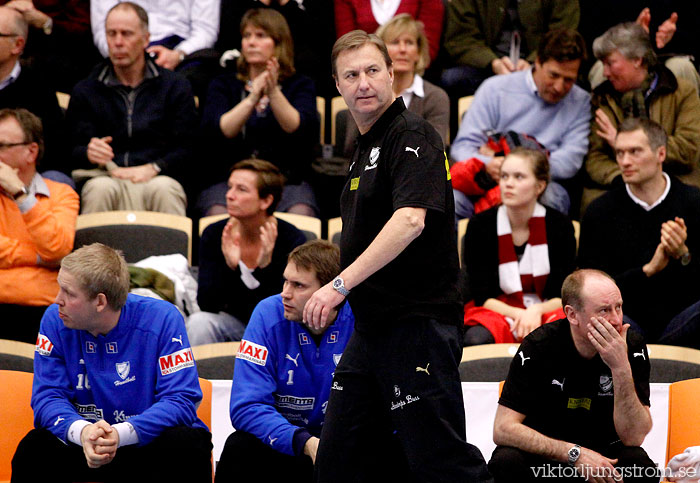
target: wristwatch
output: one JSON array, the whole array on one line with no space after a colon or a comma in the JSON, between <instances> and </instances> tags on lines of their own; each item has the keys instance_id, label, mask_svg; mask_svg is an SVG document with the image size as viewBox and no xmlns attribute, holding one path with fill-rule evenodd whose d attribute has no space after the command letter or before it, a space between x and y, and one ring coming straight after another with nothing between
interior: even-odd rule
<instances>
[{"instance_id":1,"label":"wristwatch","mask_svg":"<svg viewBox=\"0 0 700 483\"><path fill-rule=\"evenodd\" d=\"M691 260L691 255L690 251L688 251L682 256L680 260L682 266L686 266L690 264Z\"/></svg>"},{"instance_id":2,"label":"wristwatch","mask_svg":"<svg viewBox=\"0 0 700 483\"><path fill-rule=\"evenodd\" d=\"M580 450L580 445L576 445L574 446L568 450L568 463L571 467L572 466L576 463L580 456L581 451Z\"/></svg>"},{"instance_id":3,"label":"wristwatch","mask_svg":"<svg viewBox=\"0 0 700 483\"><path fill-rule=\"evenodd\" d=\"M15 193L11 195L14 201L15 201L22 196L28 194L28 191L26 187L25 186L21 186L23 187L18 191Z\"/></svg>"},{"instance_id":4,"label":"wristwatch","mask_svg":"<svg viewBox=\"0 0 700 483\"><path fill-rule=\"evenodd\" d=\"M339 293L345 297L349 295L350 291L345 288L344 281L340 276L337 276L332 282L332 287Z\"/></svg>"}]
</instances>

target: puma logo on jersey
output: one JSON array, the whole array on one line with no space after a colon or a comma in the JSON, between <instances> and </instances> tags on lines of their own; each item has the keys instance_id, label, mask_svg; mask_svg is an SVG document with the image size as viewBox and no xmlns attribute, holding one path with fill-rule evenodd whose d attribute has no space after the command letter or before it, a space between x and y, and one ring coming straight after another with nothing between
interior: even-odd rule
<instances>
[{"instance_id":1,"label":"puma logo on jersey","mask_svg":"<svg viewBox=\"0 0 700 483\"><path fill-rule=\"evenodd\" d=\"M424 372L429 375L430 375L428 368L430 363L428 363L425 368L420 367L416 367L415 370L417 372Z\"/></svg>"},{"instance_id":2,"label":"puma logo on jersey","mask_svg":"<svg viewBox=\"0 0 700 483\"><path fill-rule=\"evenodd\" d=\"M179 338L172 337L171 342L179 342L182 347L183 343L182 340L182 336L181 334Z\"/></svg>"},{"instance_id":3,"label":"puma logo on jersey","mask_svg":"<svg viewBox=\"0 0 700 483\"><path fill-rule=\"evenodd\" d=\"M419 157L418 151L420 148L420 146L416 148L415 149L408 146L406 146L405 149L406 152L412 152L417 156L415 157Z\"/></svg>"},{"instance_id":4,"label":"puma logo on jersey","mask_svg":"<svg viewBox=\"0 0 700 483\"><path fill-rule=\"evenodd\" d=\"M524 366L525 361L531 358L529 357L525 357L522 351L520 351L519 354L522 360L522 364L520 365Z\"/></svg>"},{"instance_id":5,"label":"puma logo on jersey","mask_svg":"<svg viewBox=\"0 0 700 483\"><path fill-rule=\"evenodd\" d=\"M295 358L292 358L289 354L285 354L285 359L292 361L295 365L297 368L298 366L298 358L300 354L299 355L299 352Z\"/></svg>"},{"instance_id":6,"label":"puma logo on jersey","mask_svg":"<svg viewBox=\"0 0 700 483\"><path fill-rule=\"evenodd\" d=\"M552 385L556 385L560 386L562 392L564 389L564 385L565 379L561 382L555 379L552 380Z\"/></svg>"},{"instance_id":7,"label":"puma logo on jersey","mask_svg":"<svg viewBox=\"0 0 700 483\"><path fill-rule=\"evenodd\" d=\"M646 358L643 350L640 352L633 353L633 357L636 357L641 356L645 361L646 359Z\"/></svg>"}]
</instances>

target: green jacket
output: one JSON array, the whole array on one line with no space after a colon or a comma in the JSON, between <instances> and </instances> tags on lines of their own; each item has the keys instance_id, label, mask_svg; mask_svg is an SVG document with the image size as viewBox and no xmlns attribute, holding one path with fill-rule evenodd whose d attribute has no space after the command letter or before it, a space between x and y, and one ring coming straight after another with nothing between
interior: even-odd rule
<instances>
[{"instance_id":1,"label":"green jacket","mask_svg":"<svg viewBox=\"0 0 700 483\"><path fill-rule=\"evenodd\" d=\"M509 0L451 0L447 5L444 45L453 63L457 65L466 65L478 68L488 68L491 62L499 56L491 49L498 43ZM521 57L525 57L531 63L535 60L537 47L542 36L549 30L564 27L577 29L580 16L578 0L522 0L517 3L520 22L524 26L523 44L527 46L527 52L521 52Z\"/></svg>"},{"instance_id":2,"label":"green jacket","mask_svg":"<svg viewBox=\"0 0 700 483\"><path fill-rule=\"evenodd\" d=\"M680 179L687 184L700 186L700 100L693 86L682 78L678 80L666 67L660 65L654 68L660 77L656 87L646 100L647 110L650 119L660 124L665 130L668 136L667 153L664 163L664 170ZM615 91L610 82L606 81L593 91L592 104L593 113L589 138L589 150L585 163L586 172L597 187L608 188L613 179L620 174L613 148L597 134L597 126L595 120L595 111L600 107L617 128L625 118L618 101L620 95Z\"/></svg>"}]
</instances>

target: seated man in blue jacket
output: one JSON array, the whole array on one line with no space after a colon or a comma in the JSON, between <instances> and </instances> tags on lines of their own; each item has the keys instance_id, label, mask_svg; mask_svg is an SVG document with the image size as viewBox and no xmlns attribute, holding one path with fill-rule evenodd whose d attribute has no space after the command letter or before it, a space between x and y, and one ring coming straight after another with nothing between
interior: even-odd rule
<instances>
[{"instance_id":1,"label":"seated man in blue jacket","mask_svg":"<svg viewBox=\"0 0 700 483\"><path fill-rule=\"evenodd\" d=\"M48 308L42 320L36 346L32 400L35 428L20 443L12 461L12 482L37 482L37 463L43 468L42 473L53 482L94 481L211 481L211 435L196 413L196 407L202 398L197 372L181 315L171 303L129 294L129 272L124 258L112 248L96 243L79 249L63 258L58 276L59 290L55 303Z\"/></svg>"},{"instance_id":2,"label":"seated man in blue jacket","mask_svg":"<svg viewBox=\"0 0 700 483\"><path fill-rule=\"evenodd\" d=\"M314 292L332 280L340 271L339 248L325 240L312 240L297 247L290 253L284 275L285 281L282 293L262 300L254 310L241 342L234 372L230 406L231 419L235 431L227 440L217 468L216 481L265 481L308 482L312 480L313 468L334 371L354 327L354 317L347 302L336 308L330 316L334 322L325 329L316 331L302 324L303 307Z\"/></svg>"}]
</instances>

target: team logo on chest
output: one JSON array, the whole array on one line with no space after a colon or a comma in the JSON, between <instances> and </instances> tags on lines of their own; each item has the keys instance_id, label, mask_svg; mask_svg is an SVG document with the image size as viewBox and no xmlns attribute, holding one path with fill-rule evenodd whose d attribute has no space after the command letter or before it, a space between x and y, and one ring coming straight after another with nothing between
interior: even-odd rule
<instances>
[{"instance_id":1,"label":"team logo on chest","mask_svg":"<svg viewBox=\"0 0 700 483\"><path fill-rule=\"evenodd\" d=\"M116 369L119 376L122 380L127 378L129 374L130 370L130 362L128 361L126 362L116 363Z\"/></svg>"},{"instance_id":2,"label":"team logo on chest","mask_svg":"<svg viewBox=\"0 0 700 483\"><path fill-rule=\"evenodd\" d=\"M613 388L613 380L611 376L606 374L602 374L599 379L599 384L601 392L599 395L610 395Z\"/></svg>"},{"instance_id":3,"label":"team logo on chest","mask_svg":"<svg viewBox=\"0 0 700 483\"><path fill-rule=\"evenodd\" d=\"M370 152L369 159L369 164L364 167L365 171L377 168L377 164L380 152L380 147L373 147Z\"/></svg>"}]
</instances>

